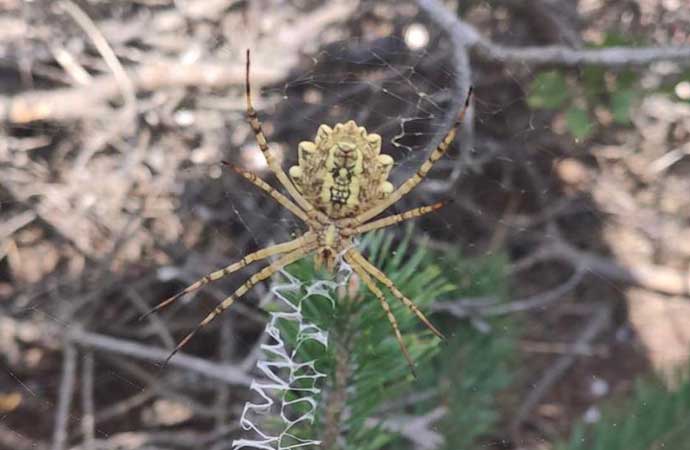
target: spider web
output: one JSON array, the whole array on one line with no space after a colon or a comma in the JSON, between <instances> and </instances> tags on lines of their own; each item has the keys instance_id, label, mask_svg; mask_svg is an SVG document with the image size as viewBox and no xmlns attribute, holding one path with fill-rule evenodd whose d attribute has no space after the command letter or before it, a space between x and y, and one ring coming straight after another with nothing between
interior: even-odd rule
<instances>
[{"instance_id":1,"label":"spider web","mask_svg":"<svg viewBox=\"0 0 690 450\"><path fill-rule=\"evenodd\" d=\"M446 60L438 60L438 46L445 44L442 34L435 34L423 23L408 18L405 29L411 37L388 37L380 42L353 39L330 43L310 57L299 75L277 86L269 86L262 90L263 101L270 105L260 115L266 129L270 130L272 148L280 155L286 168L296 163L296 147L301 140L314 140L316 131L321 124L332 126L352 119L369 132L382 135L382 153L390 154L396 160L390 179L396 186L413 174L448 131L462 107L469 88L469 71L466 67L466 57L462 51ZM439 200L438 194L449 191L463 174L479 163L472 143L473 137L471 122L475 119L470 108L460 135L446 157L435 164L433 173L415 191L389 210L389 214ZM256 242L263 242L266 235L273 237L282 230L295 228L299 224L289 216L283 215L280 224L261 234L251 230L266 229L244 222ZM267 177L272 178L254 144L241 150L240 160L258 166ZM235 210L239 220L266 224L266 219L274 218L273 214L254 209L248 213ZM257 197L262 195L249 189L247 195ZM458 72L458 66L468 70ZM412 48L423 43L424 47Z\"/></svg>"},{"instance_id":2,"label":"spider web","mask_svg":"<svg viewBox=\"0 0 690 450\"><path fill-rule=\"evenodd\" d=\"M328 348L328 331L305 319L302 313L302 303L309 301L329 301L333 307L336 301L335 291L340 287L346 286L352 271L340 258L336 281L315 281L308 286L287 272L282 270L282 275L287 279L286 283L273 285L271 291L285 311L271 313L265 332L272 339L271 343L260 345L265 357L256 364L265 381L254 380L249 388L262 399L263 403L246 402L239 421L241 428L250 436L257 436L233 441L233 449L254 448L269 450L286 450L319 445L320 441L299 437L292 431L301 425L313 423L321 392L320 386L327 375L316 368L317 360L302 361L300 350L303 345L313 341ZM279 324L284 321L294 322L297 330L293 348L286 346L286 338ZM272 433L266 430L266 420L273 415L279 416L282 422L280 429ZM304 407L296 416L293 411L296 405ZM273 398L280 398L277 406ZM287 398L294 393L294 399Z\"/></svg>"},{"instance_id":3,"label":"spider web","mask_svg":"<svg viewBox=\"0 0 690 450\"><path fill-rule=\"evenodd\" d=\"M299 221L252 186L220 169L220 160L229 160L280 187L266 166L244 117L243 58L246 47L253 49L255 102L272 148L286 169L295 162L298 141L312 139L319 126L352 120L383 137L383 151L396 159L390 179L396 186L414 172L442 138L459 111L470 83L469 65L458 37L450 35L443 22L460 15L490 41L516 49L553 44L609 46L603 39L645 35L653 43L687 43L687 10L680 1L448 1L441 17L431 21L418 5L429 1L271 0L138 0L124 3L93 0L3 0L0 36L0 350L0 447L19 449L227 449L237 437L243 403L252 399L251 382L271 370L270 352L286 364L281 383L302 363L295 349L281 348L274 321L255 306L275 297L291 312L301 303L285 303L280 289L260 285L205 329L162 372L160 365L178 340L251 274L251 269L212 284L143 322L136 319L153 305L206 274L268 244L285 241L305 231ZM628 271L603 258L613 241L634 266L640 261L686 270L688 210L687 106L666 95L645 101L633 124L641 135L630 134L610 117L613 103L625 106L638 88L664 91L667 79L679 98L690 99L687 73L670 66L644 68L642 82L614 92L626 74L598 70L603 81L593 89L582 87L595 71L572 71L564 77L541 78L532 61L501 63L480 56L471 61L480 115L469 114L457 141L424 181L388 213L452 198L455 204L417 221L415 239L430 237L429 246L445 250L456 245L471 254L509 253L518 297L510 307L528 309L549 323L537 340L571 341L572 316L581 321L585 310L605 298L624 298L621 288L608 280ZM455 303L477 328L489 333L478 307L486 314L506 314L511 309L471 297ZM245 414L244 426L275 440L299 423L281 407L279 392L269 414L288 428L270 435L259 418ZM49 102L31 112L50 116L27 125L8 119L8 105L25 96ZM595 274L577 294L578 310L559 311L558 319L540 315L553 300L571 296L589 271ZM133 96L98 36L102 36L132 80L145 85ZM585 150L569 131L587 132L598 124L602 135ZM562 99L566 90L573 97L560 104L530 105L535 90L542 102ZM613 379L631 384L621 361ZM255 446L258 438L247 434L244 442ZM256 362L262 343L268 356ZM316 279L306 292L326 285Z\"/></svg>"},{"instance_id":4,"label":"spider web","mask_svg":"<svg viewBox=\"0 0 690 450\"><path fill-rule=\"evenodd\" d=\"M200 95L196 110L181 103L169 117L160 117L157 127L179 127L166 137L167 129L151 140L140 141L125 130L116 129L112 154L98 146L68 156L63 180L35 208L69 242L55 246L58 253L73 245L89 259L108 252L115 254L116 277L111 277L108 268L91 274L105 286L83 289L68 283L65 289L57 278L48 286L58 287L59 302L52 304L41 286L18 299L11 313L12 317L33 317L30 321L46 322L59 335L77 328L95 329L92 306L109 304L107 316L115 320L111 329L104 329L102 334L123 337L121 330L134 329L133 317L143 312L142 304L153 304L168 292L193 281L205 272L228 263L228 248L233 255L288 238L288 234L300 229L300 224L251 186L218 171L214 161L224 157L271 180L243 121L241 108L222 121L205 124L199 132L186 124L191 114L216 116L211 96ZM298 140L312 139L319 125L353 120L383 137L384 150L397 160L391 180L396 184L411 174L444 135L462 103L468 85L466 73L457 73L453 64L442 59L430 64L439 35L414 52L402 37L390 37L373 44L369 39L335 40L313 54L306 64L300 64L300 74L255 92L273 150L284 158L284 168L294 162ZM289 376L276 382L276 392L256 380L248 387L268 402L262 405L248 402L239 421L245 431L255 431L264 441L248 437L234 442L236 448L250 447L284 449L296 447L284 443L292 427L312 418L308 415L289 419L284 394L291 391L289 378L299 369L309 367L315 384L322 375L308 362L299 361L298 349L285 349L275 321L295 320L308 338L324 343L327 330L314 329L299 314L299 304L316 294L325 295L333 285L316 279L311 286L298 286L287 274L290 284L271 287L271 292L290 312L272 314L265 332L275 342L261 345L267 358L258 362L256 376L269 376L275 356ZM80 358L71 364L69 351L59 373L67 383L56 387L64 397L84 388L74 377L95 377L96 384L119 393L106 402L115 403L144 395L150 382L121 367L131 364L126 346L113 361L96 359L92 375L80 372L89 368ZM183 238L190 225L204 223L208 239L224 251L193 252L185 256L172 250L180 264L168 264L133 283L128 295L119 293L118 285L129 284L127 267L140 263L159 242L167 245ZM172 400L162 396L148 401L149 407L142 407L142 422L167 424L189 419L190 411L200 411L196 401ZM209 287L211 299L202 296L183 299L156 327L180 316L180 311L199 304L206 309L237 286L237 276ZM23 193L33 181L20 169L7 176L10 202L3 202L4 211L25 211L31 197ZM212 383L192 371L186 380L175 379L174 367L162 378L166 390L187 389L190 383L203 390L213 389ZM121 175L131 167L170 176L170 166L179 170L176 178L184 183L153 185L138 174L131 181ZM437 164L438 190L442 190L457 171L455 162L461 153L456 146L449 159ZM254 413L261 410L281 416L286 428L276 436L265 433ZM13 384L18 383L25 395L36 396L48 407L59 410L66 400L31 390L13 370L9 372ZM78 130L46 124L46 128L28 126L18 134L47 135L56 142ZM121 205L136 195L139 188L143 200L159 202L151 208L138 206L129 211ZM68 430L79 425L85 417L75 410L62 417ZM308 293L294 305L280 292L305 287ZM100 341L77 342L92 359ZM82 304L66 300L71 294L92 293ZM94 121L97 134L109 132L107 119ZM96 426L97 439L108 439L113 431ZM406 203L412 208L421 197L433 200L433 189ZM22 168L24 155L13 154L14 163ZM231 347L240 347L246 338L237 335ZM260 285L247 300L265 295ZM182 320L177 326L186 330L195 322ZM117 148L135 148L128 158ZM192 355L201 348L193 342L187 350ZM93 336L76 333L77 339L93 340ZM4 330L26 328L29 324L20 323ZM164 344L171 345L164 331L159 333ZM462 83L462 97L457 97L457 83ZM172 284L163 290L155 285L160 282ZM85 184L95 187L91 192L82 191ZM418 32L431 33L418 23ZM144 371L157 371L144 362ZM29 434L18 425L17 434ZM302 397L302 401L314 402L313 397ZM271 403L277 391L279 403ZM71 255L62 260L81 260ZM224 236L233 236L231 246ZM471 142L467 133L461 141ZM310 393L317 396L317 386Z\"/></svg>"},{"instance_id":5,"label":"spider web","mask_svg":"<svg viewBox=\"0 0 690 450\"><path fill-rule=\"evenodd\" d=\"M8 130L25 145L37 145L38 151L10 149L2 157L12 162L3 173L3 214L29 222L28 232L18 238L21 258L11 261L12 271L24 264L15 300L2 313L13 320L2 326L11 368L19 365L23 349L60 338L80 356L66 351L49 373L62 384L33 379L32 371L8 369L6 378L26 397L36 399L46 410L60 411L65 426L43 417L41 436L32 436L27 414L6 422L8 428L31 440L53 440L52 429L77 430L91 407L77 404L77 394L89 398L84 380L95 379L92 398L96 409L121 404L131 412L134 431L116 422L95 425L95 439L143 439L141 448L152 448L157 441L145 441L147 427L176 427L204 431L209 443L227 440L227 424L239 420L230 411L230 387L241 386L266 400L265 404L246 403L239 424L258 435L233 442L236 447L295 448L281 443L292 427L312 417L291 418L280 404L291 383L281 377L275 398L253 377L266 376L278 360L290 374L307 365L316 384L321 375L309 361L300 361L297 349L283 348L276 320L295 320L311 339L322 342L328 330L313 329L299 314L299 304L335 285L319 279L309 286L298 285L286 274L289 284L272 286L270 292L290 313L272 313L265 332L274 342L262 345L255 332L264 320L251 305L270 294L259 285L235 308L210 326L183 351L197 359L176 358L162 375L157 366L180 335L191 328L251 272L212 284L202 293L184 299L149 325L135 319L153 304L210 271L234 261L248 251L286 240L303 229L299 221L243 180L222 172L217 163L223 158L255 172L279 187L264 164L244 119L240 88L219 93L202 89L148 94L140 99L140 129L111 127L111 116L97 117L83 127L45 124ZM423 18L393 7L384 20L369 6L367 12L342 23L307 47L278 81L260 84L261 74L256 75L255 101L273 150L282 158L286 169L295 162L298 141L314 138L318 126L351 120L382 136L383 151L396 159L391 179L395 186L412 174L448 131L463 103L471 77L462 53L451 46L446 35ZM389 213L435 202L452 194L451 190L492 154L490 149L474 149L471 112L456 144L419 187L391 209ZM428 235L440 243L461 233L463 222L443 213L420 221L418 236ZM228 39L214 37L203 51L193 45L180 58L194 58L195 52L207 52L234 66L243 53L226 49ZM69 39L84 33L32 15L48 34L69 48ZM278 64L280 49L271 41L254 50L256 69ZM263 410L281 417L286 428L278 434L268 434L253 413ZM211 392L225 413L215 417L203 408ZM281 292L305 288L308 294L293 304ZM82 329L119 339L110 348ZM255 363L250 355L260 345L267 357ZM228 374L248 361L251 368L234 378ZM107 11L88 10L96 21L107 18ZM464 237L468 247L475 245L477 234ZM198 442L179 442L180 447L197 448ZM48 144L29 142L47 136ZM32 330L37 334L21 335L21 330ZM469 205L481 215L482 206ZM4 262L5 277L11 271Z\"/></svg>"},{"instance_id":6,"label":"spider web","mask_svg":"<svg viewBox=\"0 0 690 450\"><path fill-rule=\"evenodd\" d=\"M396 161L392 180L396 184L412 174L449 129L463 103L468 88L467 73L458 73L451 62L436 63L431 72L427 61L432 55L425 47L411 52L414 36L407 41L403 38L390 38L373 49L367 40L333 42L312 56L301 73L281 85L264 88L260 93L255 93L266 105L260 114L265 129L270 130L271 147L284 159L283 167L294 164L298 140L313 139L316 129L323 123L333 126L351 119L366 127L368 132L382 134L383 152L393 155ZM292 444L283 444L291 429L303 421L312 421L319 390L313 387L312 396L297 398L310 404L309 412L292 421L286 416L284 398L291 390L291 375L305 363L314 371L314 361L300 362L298 349L287 350L276 326L277 315L273 314L265 332L273 338L274 343L261 345L267 358L258 363L261 373L270 377L274 382L267 385L254 382L251 387L264 402L258 403L248 402L245 406L240 421L242 429L258 437L234 441L233 448L287 449L314 445L317 441L302 441L292 436ZM251 234L257 246L269 236L273 237L295 228L297 224L289 215L282 214L279 223L267 229L266 221L275 222L274 215L258 209L243 213L236 209L234 196L228 196L237 217ZM466 155L465 161L471 160L471 127L465 127L461 141L464 152L455 147L453 158L437 165L445 178L437 183L437 190L448 189L460 175L458 155ZM270 414L279 402L282 406L272 413L282 419L283 431L271 434L264 431L257 413ZM252 144L242 155L245 163L255 163L265 171L262 158ZM429 29L417 22L408 25L421 41L431 39ZM315 280L309 291L323 292L322 286L335 287L329 282ZM275 380L272 369L289 366L286 377ZM292 310L296 308L273 288L273 292ZM291 290L302 287L292 278ZM251 197L260 195L249 188L246 193ZM455 64L464 63L464 55L459 55ZM300 329L304 326L303 319L297 312ZM316 372L314 381L324 374ZM252 226L250 221L261 225ZM298 303L308 299L309 294Z\"/></svg>"}]
</instances>

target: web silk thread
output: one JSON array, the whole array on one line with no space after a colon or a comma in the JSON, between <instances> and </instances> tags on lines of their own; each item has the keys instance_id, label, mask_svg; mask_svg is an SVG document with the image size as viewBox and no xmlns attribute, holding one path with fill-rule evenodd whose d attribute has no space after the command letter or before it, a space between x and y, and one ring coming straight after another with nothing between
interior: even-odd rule
<instances>
[{"instance_id":1,"label":"web silk thread","mask_svg":"<svg viewBox=\"0 0 690 450\"><path fill-rule=\"evenodd\" d=\"M253 381L250 387L262 399L258 403L246 402L240 420L241 429L256 435L252 438L235 440L232 444L233 450L247 448L267 450L288 450L319 445L321 441L297 437L290 431L300 424L313 424L318 403L317 399L322 390L318 386L321 379L325 379L326 375L315 368L316 361L299 362L299 350L306 342L314 341L328 348L328 333L306 319L302 314L302 305L304 301L316 296L327 299L335 307L335 293L340 286L345 286L351 274L351 268L341 262L337 278L338 282L321 280L309 285L305 294L295 302L289 300L286 294L300 292L305 284L285 271L281 272L288 282L272 286L271 292L286 307L286 311L272 312L265 331L274 342L260 345L264 358L257 363L257 367L265 378ZM297 325L297 334L294 349L288 352L278 324L282 321L291 321ZM279 416L282 429L278 434L262 431L262 424L267 418ZM307 407L296 417L291 417L295 412L295 407L303 407Z\"/></svg>"}]
</instances>

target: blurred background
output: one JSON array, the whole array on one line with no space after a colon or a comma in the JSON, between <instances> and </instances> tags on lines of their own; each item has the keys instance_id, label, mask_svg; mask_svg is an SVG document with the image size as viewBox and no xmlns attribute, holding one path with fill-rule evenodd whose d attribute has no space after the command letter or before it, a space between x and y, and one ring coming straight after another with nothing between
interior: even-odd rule
<instances>
[{"instance_id":1,"label":"blurred background","mask_svg":"<svg viewBox=\"0 0 690 450\"><path fill-rule=\"evenodd\" d=\"M684 377L690 343L690 11L683 0L493 0L489 1L217 0L0 0L0 449L225 449L243 433L236 424L255 372L267 314L257 305L270 301L269 284L261 285L196 337L165 371L160 366L174 344L253 270L216 283L164 313L137 320L142 313L196 279L253 251L304 231L295 217L219 163L227 159L275 184L244 118L244 51L251 48L254 101L270 143L286 169L295 161L298 142L313 139L319 125L352 120L383 137L383 150L397 160L391 178L397 185L413 172L446 133L472 84L476 92L460 138L423 183L393 209L451 200L443 210L418 220L410 245L424 247L458 291L426 306L449 334L463 337L440 348L438 365L365 419L370 426L382 425L386 439L368 442L371 449L683 449L690 440L690 387ZM389 230L391 256L405 235L404 226ZM348 430L341 429L338 447L348 448Z\"/></svg>"}]
</instances>

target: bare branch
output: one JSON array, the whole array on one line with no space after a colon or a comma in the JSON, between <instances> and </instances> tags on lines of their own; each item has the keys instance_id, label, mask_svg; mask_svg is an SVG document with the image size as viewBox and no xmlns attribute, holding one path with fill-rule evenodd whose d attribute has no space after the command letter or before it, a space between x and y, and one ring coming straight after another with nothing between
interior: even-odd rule
<instances>
[{"instance_id":1,"label":"bare branch","mask_svg":"<svg viewBox=\"0 0 690 450\"><path fill-rule=\"evenodd\" d=\"M0 423L0 444L5 448L9 448L15 450L47 450L48 447L43 443L27 436L25 436L4 424Z\"/></svg>"},{"instance_id":2,"label":"bare branch","mask_svg":"<svg viewBox=\"0 0 690 450\"><path fill-rule=\"evenodd\" d=\"M84 437L84 446L86 450L94 450L95 430L94 395L94 367L95 365L93 352L87 351L82 360L82 386L81 396L83 413L82 424L82 430Z\"/></svg>"},{"instance_id":3,"label":"bare branch","mask_svg":"<svg viewBox=\"0 0 690 450\"><path fill-rule=\"evenodd\" d=\"M108 101L118 96L130 81L132 93L153 91L169 87L205 87L214 89L242 85L244 78L244 69L241 64L230 64L226 61L196 61L192 63L181 62L177 60L159 58L130 69L123 73L94 77L90 84L71 88L32 91L11 97L0 96L0 122L21 124L44 120L69 121L93 117L111 111L106 107ZM321 31L330 24L350 15L357 6L357 2L331 2L309 14L305 14L290 24L291 40L284 43L283 53L291 57L281 59L280 65L274 59L268 64L270 57L259 57L252 74L252 82L259 86L276 82L285 76L296 62L300 51L304 46L313 42ZM111 70L115 67L110 61ZM93 36L93 27L90 32Z\"/></svg>"},{"instance_id":4,"label":"bare branch","mask_svg":"<svg viewBox=\"0 0 690 450\"><path fill-rule=\"evenodd\" d=\"M68 437L68 429L70 412L74 389L77 358L77 352L75 346L67 342L64 347L62 371L62 374L56 411L55 428L54 432L52 450L64 450Z\"/></svg>"},{"instance_id":5,"label":"bare branch","mask_svg":"<svg viewBox=\"0 0 690 450\"><path fill-rule=\"evenodd\" d=\"M0 319L7 321L30 331L37 341L51 349L59 348L60 339L64 336L68 341L84 348L103 351L155 362L163 362L169 354L169 350L161 348L148 346L131 341L71 328L67 329L42 321L20 321L0 314ZM194 372L232 385L249 386L253 378L232 364L218 364L184 354L180 354L171 361L169 365Z\"/></svg>"},{"instance_id":6,"label":"bare branch","mask_svg":"<svg viewBox=\"0 0 690 450\"><path fill-rule=\"evenodd\" d=\"M104 105L112 98L117 96L121 88L113 75L102 75L94 78L92 83L86 86L57 89L32 91L7 98L0 97L0 121L20 124L43 120L66 121L81 119L104 110ZM188 64L171 60L161 59L130 70L129 76L138 92L145 92L172 87L185 87L192 86L212 88L219 88L241 84L244 76L243 68L239 65L229 65L219 62ZM281 74L268 68L257 67L254 71L253 78L256 84L262 85L280 78Z\"/></svg>"},{"instance_id":7,"label":"bare branch","mask_svg":"<svg viewBox=\"0 0 690 450\"><path fill-rule=\"evenodd\" d=\"M608 306L601 306L594 318L590 321L572 345L572 351L558 358L553 365L549 367L541 378L534 386L522 403L511 425L511 429L513 433L517 432L520 426L551 388L568 370L576 360L579 349L586 348L609 324L611 311Z\"/></svg>"},{"instance_id":8,"label":"bare branch","mask_svg":"<svg viewBox=\"0 0 690 450\"><path fill-rule=\"evenodd\" d=\"M472 49L477 58L488 62L542 66L576 67L586 65L614 68L620 68L632 66L646 66L654 62L665 61L674 62L684 66L690 65L690 46L646 47L633 48L623 47L612 47L600 49L586 49L580 50L562 46L519 47L509 47L496 44L485 38L475 28L459 19L456 14L449 10L438 0L418 0L418 4L429 16L433 21L453 29L453 33L456 38L456 44Z\"/></svg>"},{"instance_id":9,"label":"bare branch","mask_svg":"<svg viewBox=\"0 0 690 450\"><path fill-rule=\"evenodd\" d=\"M114 52L104 36L88 15L78 6L70 0L62 0L57 5L70 15L73 19L84 31L89 37L100 54L110 69L125 101L124 113L130 124L136 114L136 95L134 85Z\"/></svg>"},{"instance_id":10,"label":"bare branch","mask_svg":"<svg viewBox=\"0 0 690 450\"><path fill-rule=\"evenodd\" d=\"M623 47L613 47L598 49L573 49L560 46L530 47L516 48L497 45L480 37L473 45L473 49L478 57L486 61L510 64L527 64L535 66L558 66L562 67L595 66L614 68L620 68L636 66L647 66L655 62L666 61L674 62L684 66L690 66L690 46L646 47L633 48Z\"/></svg>"},{"instance_id":11,"label":"bare branch","mask_svg":"<svg viewBox=\"0 0 690 450\"><path fill-rule=\"evenodd\" d=\"M88 348L102 350L117 354L121 354L150 361L159 362L165 361L170 352L166 349L154 348L130 341L83 331L70 332L70 339L81 346ZM226 364L217 364L198 358L183 354L179 354L170 361L169 365L193 371L229 384L247 386L251 384L252 378L232 365Z\"/></svg>"},{"instance_id":12,"label":"bare branch","mask_svg":"<svg viewBox=\"0 0 690 450\"><path fill-rule=\"evenodd\" d=\"M367 420L365 424L371 427L379 427L392 432L399 433L411 442L415 444L415 448L419 450L431 450L439 448L442 444L444 440L443 436L438 432L434 430L434 424L446 415L448 409L444 407L438 407L421 416L403 416L393 417L382 420L376 418Z\"/></svg>"},{"instance_id":13,"label":"bare branch","mask_svg":"<svg viewBox=\"0 0 690 450\"><path fill-rule=\"evenodd\" d=\"M575 271L565 282L554 288L549 290L523 299L519 299L506 303L497 303L497 299L486 298L474 299L463 299L452 301L445 301L436 303L431 307L435 311L446 311L457 317L463 318L465 317L501 315L526 311L538 308L543 308L550 304L558 301L578 286L587 272L584 268L578 267Z\"/></svg>"},{"instance_id":14,"label":"bare branch","mask_svg":"<svg viewBox=\"0 0 690 450\"><path fill-rule=\"evenodd\" d=\"M623 265L609 258L580 250L562 240L558 239L546 244L536 252L537 256L531 263L552 259L564 261L576 267L581 267L590 273L612 281L635 285L651 290L672 295L690 295L690 273L663 266L642 263Z\"/></svg>"}]
</instances>

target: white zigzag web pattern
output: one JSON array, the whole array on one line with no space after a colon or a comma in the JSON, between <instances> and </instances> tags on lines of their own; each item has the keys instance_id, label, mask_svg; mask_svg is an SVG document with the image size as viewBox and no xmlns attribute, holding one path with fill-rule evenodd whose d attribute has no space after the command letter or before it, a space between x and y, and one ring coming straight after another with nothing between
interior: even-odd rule
<instances>
[{"instance_id":1,"label":"white zigzag web pattern","mask_svg":"<svg viewBox=\"0 0 690 450\"><path fill-rule=\"evenodd\" d=\"M273 312L265 330L274 342L260 345L265 357L257 363L257 367L266 378L253 381L249 389L255 391L262 399L261 403L246 402L240 420L240 425L243 430L253 433L255 437L233 441L232 446L233 450L248 448L267 450L287 450L319 445L321 441L300 438L290 433L293 428L302 423L313 423L317 406L317 398L321 391L317 385L326 375L315 368L316 360L298 362L298 354L302 345L310 341L315 341L328 348L328 333L304 318L302 314L302 303L312 297L327 298L334 308L336 288L346 286L353 269L339 258L339 266L336 281L318 281L307 287L306 292L296 303L289 300L284 294L291 292L299 292L305 284L285 271L281 271L287 282L272 286L271 291L287 310L279 312ZM281 321L292 321L298 325L295 348L288 352L278 324ZM278 433L261 430L260 420L279 414L281 420L282 430ZM297 417L290 417L290 412L294 412L294 406L305 403L309 407ZM296 398L291 400L287 398L289 393L297 393ZM280 397L279 402L274 399Z\"/></svg>"}]
</instances>

